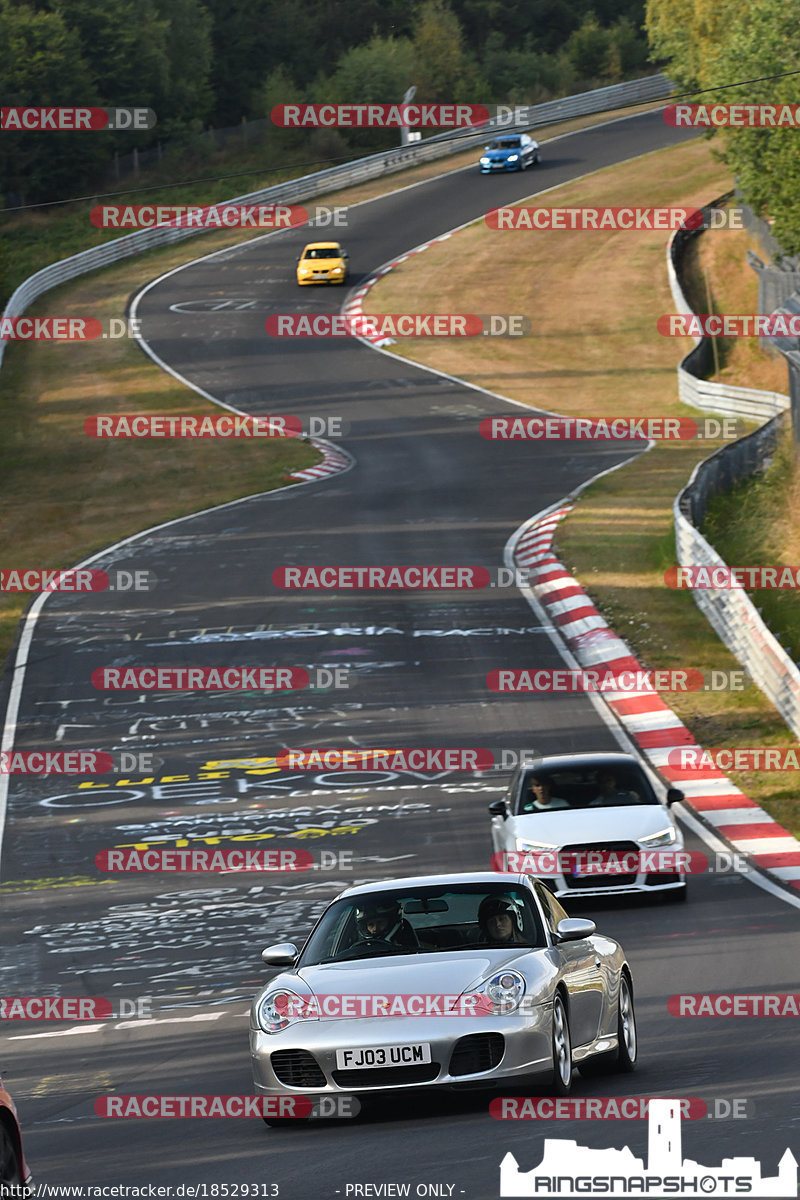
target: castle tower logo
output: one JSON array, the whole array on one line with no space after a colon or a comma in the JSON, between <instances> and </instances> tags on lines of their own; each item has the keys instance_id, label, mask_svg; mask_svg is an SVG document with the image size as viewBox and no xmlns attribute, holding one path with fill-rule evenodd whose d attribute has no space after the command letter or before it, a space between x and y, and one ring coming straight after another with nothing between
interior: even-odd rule
<instances>
[{"instance_id":1,"label":"castle tower logo","mask_svg":"<svg viewBox=\"0 0 800 1200\"><path fill-rule=\"evenodd\" d=\"M779 1162L777 1176L763 1177L760 1162L752 1157L727 1158L717 1167L706 1167L682 1156L680 1101L673 1099L653 1099L649 1103L648 1150L647 1165L627 1148L598 1150L580 1146L573 1140L545 1139L540 1166L523 1173L512 1153L507 1153L500 1166L500 1197L564 1198L593 1196L691 1196L695 1198L742 1196L768 1198L797 1197L798 1163L788 1147Z\"/></svg>"}]
</instances>

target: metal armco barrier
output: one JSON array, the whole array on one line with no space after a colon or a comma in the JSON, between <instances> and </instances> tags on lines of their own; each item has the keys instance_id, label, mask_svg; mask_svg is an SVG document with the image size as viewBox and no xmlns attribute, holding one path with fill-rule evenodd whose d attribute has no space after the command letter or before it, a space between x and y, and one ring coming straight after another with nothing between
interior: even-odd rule
<instances>
[{"instance_id":1,"label":"metal armco barrier","mask_svg":"<svg viewBox=\"0 0 800 1200\"><path fill-rule=\"evenodd\" d=\"M704 520L709 498L756 471L773 450L790 401L785 395L700 381L687 367L700 368L697 359L708 352L708 339L703 338L678 366L680 399L701 409L768 421L762 427L729 446L725 446L696 467L688 483L675 499L673 512L677 559L680 566L727 566L696 526ZM744 589L693 589L694 601L719 636L779 712L795 736L800 738L800 670L766 625ZM678 312L692 313L678 280L677 269L683 249L695 231L677 231L670 241L668 257L671 290Z\"/></svg>"},{"instance_id":2,"label":"metal armco barrier","mask_svg":"<svg viewBox=\"0 0 800 1200\"><path fill-rule=\"evenodd\" d=\"M476 132L452 131L407 146L383 152L224 201L216 204L298 203L329 191L364 182L416 165L436 160L483 143L496 126L491 122ZM42 269L26 279L9 298L3 317L21 316L31 303L49 290L71 279L151 249L164 246L208 231L163 226L137 231L81 252ZM528 107L531 127L550 121L591 114L623 105L666 99L672 91L672 83L664 76L659 74ZM0 365L6 344L6 339L0 339Z\"/></svg>"},{"instance_id":3,"label":"metal armco barrier","mask_svg":"<svg viewBox=\"0 0 800 1200\"><path fill-rule=\"evenodd\" d=\"M789 397L785 394L729 385L708 380L702 377L713 368L711 338L697 337L693 348L678 365L678 389L681 402L702 410L727 415L735 415L750 420L765 421L790 407ZM677 312L688 315L693 313L679 281L678 264L689 241L703 231L699 228L690 230L676 230L668 243L667 254L667 265L670 288ZM704 216L730 197L730 192L702 208Z\"/></svg>"}]
</instances>

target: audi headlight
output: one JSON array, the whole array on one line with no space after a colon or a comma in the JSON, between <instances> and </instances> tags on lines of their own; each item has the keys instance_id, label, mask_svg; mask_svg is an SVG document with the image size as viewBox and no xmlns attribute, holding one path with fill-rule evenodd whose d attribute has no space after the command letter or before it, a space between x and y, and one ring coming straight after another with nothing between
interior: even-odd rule
<instances>
[{"instance_id":1,"label":"audi headlight","mask_svg":"<svg viewBox=\"0 0 800 1200\"><path fill-rule=\"evenodd\" d=\"M313 1001L311 997L302 997L288 989L277 989L266 994L259 1003L257 1009L257 1018L259 1025L264 1032L273 1034L281 1031L300 1020L316 1019L316 1011L312 1011Z\"/></svg>"},{"instance_id":2,"label":"audi headlight","mask_svg":"<svg viewBox=\"0 0 800 1200\"><path fill-rule=\"evenodd\" d=\"M527 839L516 838L515 841L516 850L520 852L531 852L535 853L555 850L558 848L556 844L532 841Z\"/></svg>"},{"instance_id":3,"label":"audi headlight","mask_svg":"<svg viewBox=\"0 0 800 1200\"><path fill-rule=\"evenodd\" d=\"M678 839L677 831L673 825L653 834L642 837L638 839L640 844L651 847L665 846L675 843Z\"/></svg>"},{"instance_id":4,"label":"audi headlight","mask_svg":"<svg viewBox=\"0 0 800 1200\"><path fill-rule=\"evenodd\" d=\"M517 971L504 969L491 978L478 991L490 999L493 1015L507 1015L516 1011L525 995L526 987L525 980Z\"/></svg>"}]
</instances>

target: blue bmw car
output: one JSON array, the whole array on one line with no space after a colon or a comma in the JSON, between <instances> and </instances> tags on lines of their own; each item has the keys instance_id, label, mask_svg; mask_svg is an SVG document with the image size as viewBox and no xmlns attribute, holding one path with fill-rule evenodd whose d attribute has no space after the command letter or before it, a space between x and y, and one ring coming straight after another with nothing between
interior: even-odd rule
<instances>
[{"instance_id":1,"label":"blue bmw car","mask_svg":"<svg viewBox=\"0 0 800 1200\"><path fill-rule=\"evenodd\" d=\"M524 134L499 136L486 147L480 159L480 173L491 173L499 171L525 170L529 166L541 161L541 151L538 143L528 135Z\"/></svg>"}]
</instances>

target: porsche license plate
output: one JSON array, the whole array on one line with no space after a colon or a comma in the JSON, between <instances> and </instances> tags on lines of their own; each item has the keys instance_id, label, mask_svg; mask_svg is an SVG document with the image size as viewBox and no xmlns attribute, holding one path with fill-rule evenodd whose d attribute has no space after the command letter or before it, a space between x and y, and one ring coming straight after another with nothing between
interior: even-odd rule
<instances>
[{"instance_id":1,"label":"porsche license plate","mask_svg":"<svg viewBox=\"0 0 800 1200\"><path fill-rule=\"evenodd\" d=\"M418 1043L416 1044L362 1047L357 1049L340 1049L336 1051L337 1069L354 1069L394 1067L423 1064L432 1062L430 1043Z\"/></svg>"}]
</instances>

